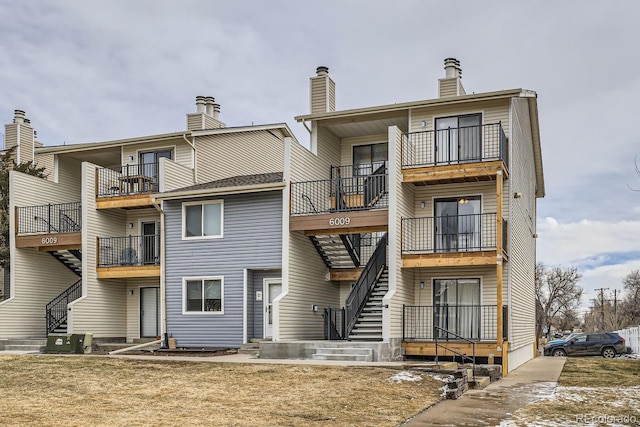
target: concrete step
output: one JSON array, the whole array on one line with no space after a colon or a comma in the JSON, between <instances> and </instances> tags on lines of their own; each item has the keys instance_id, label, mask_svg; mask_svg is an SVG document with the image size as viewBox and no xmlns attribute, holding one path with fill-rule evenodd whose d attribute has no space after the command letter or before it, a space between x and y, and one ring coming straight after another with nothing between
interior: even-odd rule
<instances>
[{"instance_id":1,"label":"concrete step","mask_svg":"<svg viewBox=\"0 0 640 427\"><path fill-rule=\"evenodd\" d=\"M469 377L469 384L470 388L475 389L483 389L491 383L491 378L487 376L476 376L474 380L472 377Z\"/></svg>"},{"instance_id":2,"label":"concrete step","mask_svg":"<svg viewBox=\"0 0 640 427\"><path fill-rule=\"evenodd\" d=\"M317 360L355 361L368 362L373 361L373 351L369 348L361 348L342 347L338 348L318 348L315 354L312 355L312 359Z\"/></svg>"},{"instance_id":3,"label":"concrete step","mask_svg":"<svg viewBox=\"0 0 640 427\"><path fill-rule=\"evenodd\" d=\"M257 355L259 352L259 342L249 342L251 343L242 344L240 348L239 350L238 348L238 353L243 354L248 354Z\"/></svg>"}]
</instances>

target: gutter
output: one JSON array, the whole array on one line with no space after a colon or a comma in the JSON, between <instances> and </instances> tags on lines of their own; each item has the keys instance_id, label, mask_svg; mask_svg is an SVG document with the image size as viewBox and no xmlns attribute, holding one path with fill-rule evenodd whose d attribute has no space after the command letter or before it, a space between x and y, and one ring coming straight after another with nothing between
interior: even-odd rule
<instances>
[{"instance_id":1,"label":"gutter","mask_svg":"<svg viewBox=\"0 0 640 427\"><path fill-rule=\"evenodd\" d=\"M213 188L208 188L192 190L180 191L174 192L170 194L166 193L154 196L151 200L169 200L182 199L188 197L195 197L211 195L220 195L235 194L250 193L273 190L277 190L286 187L286 182L275 182L277 183L257 184L240 186Z\"/></svg>"}]
</instances>

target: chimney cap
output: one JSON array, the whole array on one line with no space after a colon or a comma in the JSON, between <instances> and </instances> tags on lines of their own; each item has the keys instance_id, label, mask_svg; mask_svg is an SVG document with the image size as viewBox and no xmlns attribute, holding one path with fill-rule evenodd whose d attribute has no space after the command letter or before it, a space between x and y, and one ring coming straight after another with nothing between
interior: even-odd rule
<instances>
[{"instance_id":1,"label":"chimney cap","mask_svg":"<svg viewBox=\"0 0 640 427\"><path fill-rule=\"evenodd\" d=\"M215 102L215 98L212 96L206 96L208 97L204 97L206 102L209 103L213 103Z\"/></svg>"},{"instance_id":2,"label":"chimney cap","mask_svg":"<svg viewBox=\"0 0 640 427\"><path fill-rule=\"evenodd\" d=\"M316 72L318 76L322 76L330 74L329 73L329 68L326 66L319 66L316 68Z\"/></svg>"},{"instance_id":3,"label":"chimney cap","mask_svg":"<svg viewBox=\"0 0 640 427\"><path fill-rule=\"evenodd\" d=\"M446 78L456 77L461 79L462 74L462 70L460 65L460 61L453 57L449 57L444 60L444 68L446 72Z\"/></svg>"}]
</instances>

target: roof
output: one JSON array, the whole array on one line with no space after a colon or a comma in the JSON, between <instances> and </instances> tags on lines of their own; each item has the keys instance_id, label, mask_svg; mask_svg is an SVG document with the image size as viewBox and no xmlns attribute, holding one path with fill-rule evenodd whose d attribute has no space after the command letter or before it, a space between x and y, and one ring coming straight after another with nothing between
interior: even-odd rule
<instances>
[{"instance_id":1,"label":"roof","mask_svg":"<svg viewBox=\"0 0 640 427\"><path fill-rule=\"evenodd\" d=\"M283 172L272 172L274 173L255 174L234 176L205 183L197 184L165 192L154 196L155 199L162 200L177 199L191 197L199 197L214 194L218 195L225 194L236 194L275 190L283 188L286 184L283 180Z\"/></svg>"}]
</instances>

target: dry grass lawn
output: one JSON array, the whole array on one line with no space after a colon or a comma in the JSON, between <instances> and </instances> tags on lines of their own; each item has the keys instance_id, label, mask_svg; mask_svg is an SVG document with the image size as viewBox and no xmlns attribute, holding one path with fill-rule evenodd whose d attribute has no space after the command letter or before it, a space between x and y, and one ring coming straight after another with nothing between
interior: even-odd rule
<instances>
[{"instance_id":1,"label":"dry grass lawn","mask_svg":"<svg viewBox=\"0 0 640 427\"><path fill-rule=\"evenodd\" d=\"M619 359L595 358L568 358L560 377L554 394L515 412L509 425L526 426L534 425L547 426L588 425L598 426L623 425L640 426L640 360Z\"/></svg>"},{"instance_id":2,"label":"dry grass lawn","mask_svg":"<svg viewBox=\"0 0 640 427\"><path fill-rule=\"evenodd\" d=\"M131 426L154 425L185 426L313 426L321 425L350 426L395 426L439 401L442 383L425 375L421 381L389 382L399 371L385 368L215 363L198 361L135 360L98 357L22 356L0 356L0 403L2 424L26 426Z\"/></svg>"}]
</instances>

